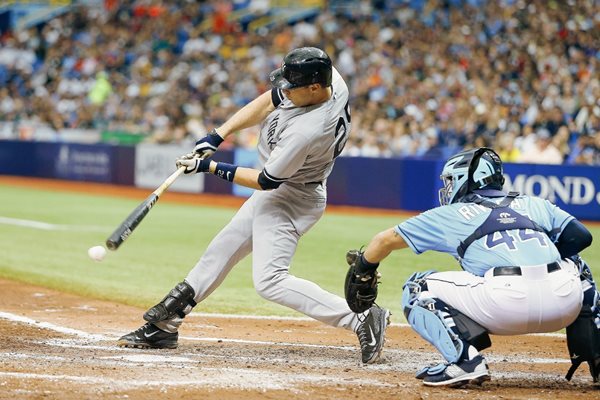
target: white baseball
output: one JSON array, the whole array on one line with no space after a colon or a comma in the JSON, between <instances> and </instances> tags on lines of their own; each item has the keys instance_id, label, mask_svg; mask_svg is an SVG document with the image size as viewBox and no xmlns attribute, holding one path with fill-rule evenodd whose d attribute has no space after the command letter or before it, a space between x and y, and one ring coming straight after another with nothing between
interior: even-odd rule
<instances>
[{"instance_id":1,"label":"white baseball","mask_svg":"<svg viewBox=\"0 0 600 400\"><path fill-rule=\"evenodd\" d=\"M107 251L106 250L103 246L95 246L88 249L88 256L92 259L99 262L103 260L106 255Z\"/></svg>"}]
</instances>

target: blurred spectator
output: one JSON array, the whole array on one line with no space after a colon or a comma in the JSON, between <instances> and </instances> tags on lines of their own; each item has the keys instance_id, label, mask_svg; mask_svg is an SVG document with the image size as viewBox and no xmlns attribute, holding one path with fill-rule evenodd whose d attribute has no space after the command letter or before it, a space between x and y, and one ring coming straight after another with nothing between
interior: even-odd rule
<instances>
[{"instance_id":1,"label":"blurred spectator","mask_svg":"<svg viewBox=\"0 0 600 400\"><path fill-rule=\"evenodd\" d=\"M358 6L324 9L320 14L289 23L270 16L272 9L267 1L249 1L257 19L248 23L235 19L237 2L221 0L205 1L128 0L105 2L105 8L74 6L72 11L36 28L0 36L0 120L15 126L15 132L44 124L59 133L64 127L127 130L157 143L191 142L222 122L225 117L268 88L265 78L289 49L308 44L326 49L350 85L353 135L343 154L378 157L434 155L465 146L482 145L495 146L508 162L526 158L537 148L536 132L542 128L548 131L565 162L598 164L596 137L600 131L600 2L591 0L554 2L513 0L500 2L488 0L362 1ZM251 138L228 143L231 147L252 144Z\"/></svg>"},{"instance_id":2,"label":"blurred spectator","mask_svg":"<svg viewBox=\"0 0 600 400\"><path fill-rule=\"evenodd\" d=\"M540 128L535 134L536 138L535 146L521 155L518 161L523 163L540 164L561 164L563 161L563 156L553 143L553 140L548 130L544 128Z\"/></svg>"},{"instance_id":3,"label":"blurred spectator","mask_svg":"<svg viewBox=\"0 0 600 400\"><path fill-rule=\"evenodd\" d=\"M593 165L600 165L600 135L590 136L592 135L580 135L577 139L573 150L568 156L566 160L566 164Z\"/></svg>"},{"instance_id":4,"label":"blurred spectator","mask_svg":"<svg viewBox=\"0 0 600 400\"><path fill-rule=\"evenodd\" d=\"M521 151L515 146L515 142L516 134L514 131L508 131L497 134L496 143L494 147L501 159L505 162L512 163L519 162L521 155Z\"/></svg>"},{"instance_id":5,"label":"blurred spectator","mask_svg":"<svg viewBox=\"0 0 600 400\"><path fill-rule=\"evenodd\" d=\"M92 85L88 94L88 98L91 103L96 106L101 106L105 103L109 96L112 92L112 86L108 79L107 73L103 71L99 71L96 75L96 80Z\"/></svg>"},{"instance_id":6,"label":"blurred spectator","mask_svg":"<svg viewBox=\"0 0 600 400\"><path fill-rule=\"evenodd\" d=\"M537 138L533 128L531 125L526 125L522 127L521 135L514 138L514 145L517 149L520 154L527 153L531 153L529 152L535 151Z\"/></svg>"}]
</instances>

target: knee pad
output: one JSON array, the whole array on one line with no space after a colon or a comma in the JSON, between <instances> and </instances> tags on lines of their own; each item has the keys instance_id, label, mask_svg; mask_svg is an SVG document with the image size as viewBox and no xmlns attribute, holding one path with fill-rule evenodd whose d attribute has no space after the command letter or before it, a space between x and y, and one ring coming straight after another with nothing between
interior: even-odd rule
<instances>
[{"instance_id":1,"label":"knee pad","mask_svg":"<svg viewBox=\"0 0 600 400\"><path fill-rule=\"evenodd\" d=\"M407 313L407 321L416 332L424 339L434 346L444 357L449 362L453 363L458 361L463 353L464 347L463 341L460 338L452 329L453 321L449 321L441 310L436 309L436 303L439 300L429 299L416 301Z\"/></svg>"},{"instance_id":2,"label":"knee pad","mask_svg":"<svg viewBox=\"0 0 600 400\"><path fill-rule=\"evenodd\" d=\"M194 300L195 293L194 290L186 281L179 283L164 297L162 301L151 308L144 314L143 319L149 322L154 323L170 319L176 315L183 319L188 312L197 304Z\"/></svg>"},{"instance_id":3,"label":"knee pad","mask_svg":"<svg viewBox=\"0 0 600 400\"><path fill-rule=\"evenodd\" d=\"M420 293L427 290L426 277L437 271L430 270L425 272L416 272L411 275L403 286L402 305L405 317L413 329L424 339L436 347L439 352L450 362L457 362L463 351L463 344L456 334L451 330L451 326L447 325L444 317L439 307L436 307L436 300L428 298L426 299L419 299Z\"/></svg>"},{"instance_id":4,"label":"knee pad","mask_svg":"<svg viewBox=\"0 0 600 400\"><path fill-rule=\"evenodd\" d=\"M402 302L403 310L408 322L415 331L438 350L448 362L457 362L461 357L465 348L465 343L473 345L477 350L481 350L492 345L486 329L468 317L439 299L433 298L419 299L420 293L427 290L426 277L436 271L428 271L423 273L416 273L412 275L404 286Z\"/></svg>"},{"instance_id":5,"label":"knee pad","mask_svg":"<svg viewBox=\"0 0 600 400\"><path fill-rule=\"evenodd\" d=\"M408 318L408 314L413 304L417 301L419 296L421 292L427 291L427 286L426 277L438 271L432 270L422 272L416 272L411 275L407 280L403 286L402 305L405 317Z\"/></svg>"}]
</instances>

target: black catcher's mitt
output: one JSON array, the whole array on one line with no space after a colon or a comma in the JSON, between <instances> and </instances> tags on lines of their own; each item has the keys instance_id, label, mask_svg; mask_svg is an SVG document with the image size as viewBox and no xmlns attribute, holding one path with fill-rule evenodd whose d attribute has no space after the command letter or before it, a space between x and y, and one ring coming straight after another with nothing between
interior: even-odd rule
<instances>
[{"instance_id":1,"label":"black catcher's mitt","mask_svg":"<svg viewBox=\"0 0 600 400\"><path fill-rule=\"evenodd\" d=\"M362 252L359 250L349 250L346 255L346 261L350 265L346 276L344 288L346 301L350 309L354 312L361 313L369 309L375 302L377 295L378 280L381 275L376 271L359 274L357 266L361 261Z\"/></svg>"}]
</instances>

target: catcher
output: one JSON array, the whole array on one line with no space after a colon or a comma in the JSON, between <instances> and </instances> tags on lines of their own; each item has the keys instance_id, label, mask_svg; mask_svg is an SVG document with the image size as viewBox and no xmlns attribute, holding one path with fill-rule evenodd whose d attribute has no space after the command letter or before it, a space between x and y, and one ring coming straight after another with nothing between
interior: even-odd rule
<instances>
[{"instance_id":1,"label":"catcher","mask_svg":"<svg viewBox=\"0 0 600 400\"><path fill-rule=\"evenodd\" d=\"M546 200L502 191L504 181L502 162L492 149L480 148L459 153L446 162L442 172L443 187L440 191L440 207L425 212L376 235L363 252L349 254L353 260L346 283L346 294L349 307L358 310L367 309L377 296L377 267L392 251L408 247L418 254L431 250L447 253L455 257L464 271L439 272L431 271L413 273L403 286L402 305L407 321L417 333L434 346L447 359L445 363L424 367L415 376L428 386L461 386L468 383L480 384L490 378L487 362L480 351L491 345L489 334L516 335L538 332L552 332L565 328L572 365L565 378L570 379L579 365L587 361L594 383L600 379L600 297L588 265L577 254L592 243L591 233L575 218Z\"/></svg>"}]
</instances>

